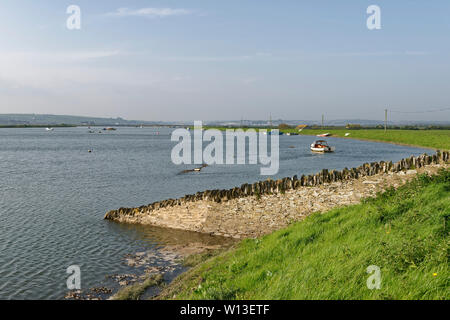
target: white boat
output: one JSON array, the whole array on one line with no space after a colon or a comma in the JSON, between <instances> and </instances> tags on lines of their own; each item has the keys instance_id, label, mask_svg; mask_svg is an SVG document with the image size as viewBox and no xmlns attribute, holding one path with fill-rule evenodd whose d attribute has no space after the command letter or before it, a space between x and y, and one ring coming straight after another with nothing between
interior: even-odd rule
<instances>
[{"instance_id":1,"label":"white boat","mask_svg":"<svg viewBox=\"0 0 450 320\"><path fill-rule=\"evenodd\" d=\"M318 134L317 137L327 137L331 135L330 133L326 133L322 134Z\"/></svg>"},{"instance_id":2,"label":"white boat","mask_svg":"<svg viewBox=\"0 0 450 320\"><path fill-rule=\"evenodd\" d=\"M310 148L312 152L317 152L322 153L329 152L333 152L335 151L335 147L330 147L325 140L316 140L318 141L314 141L311 145Z\"/></svg>"},{"instance_id":3,"label":"white boat","mask_svg":"<svg viewBox=\"0 0 450 320\"><path fill-rule=\"evenodd\" d=\"M46 131L53 131L55 129L51 128L46 128Z\"/></svg>"}]
</instances>

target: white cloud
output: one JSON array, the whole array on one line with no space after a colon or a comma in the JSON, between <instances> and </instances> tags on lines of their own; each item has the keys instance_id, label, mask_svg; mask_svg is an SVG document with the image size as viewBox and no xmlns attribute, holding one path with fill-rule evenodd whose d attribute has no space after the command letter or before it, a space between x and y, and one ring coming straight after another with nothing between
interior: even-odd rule
<instances>
[{"instance_id":1,"label":"white cloud","mask_svg":"<svg viewBox=\"0 0 450 320\"><path fill-rule=\"evenodd\" d=\"M142 83L150 84L154 82L153 79L142 72L137 74L131 71L118 67L98 67L88 63L91 61L96 61L123 54L122 52L116 51L109 51L96 50L92 51L54 52L44 52L40 51L30 52L0 52L0 81L10 88L29 88L51 90L59 90L62 88L67 88L79 86L84 86L118 84L138 85Z\"/></svg>"},{"instance_id":2,"label":"white cloud","mask_svg":"<svg viewBox=\"0 0 450 320\"><path fill-rule=\"evenodd\" d=\"M120 8L113 12L108 13L105 15L111 16L122 17L133 16L148 17L152 18L153 17L157 17L162 18L172 16L188 15L194 13L190 10L184 9L160 8L143 8L134 10L127 8Z\"/></svg>"},{"instance_id":3,"label":"white cloud","mask_svg":"<svg viewBox=\"0 0 450 320\"><path fill-rule=\"evenodd\" d=\"M339 53L333 52L325 54L327 56L335 56L339 57L342 56L342 57L346 56L350 57L355 56L368 57L373 56L378 57L389 56L420 55L426 55L430 54L429 52L419 51L408 51L404 52L400 51L375 51L373 52L343 52Z\"/></svg>"},{"instance_id":4,"label":"white cloud","mask_svg":"<svg viewBox=\"0 0 450 320\"><path fill-rule=\"evenodd\" d=\"M70 51L62 52L41 52L26 51L16 52L4 52L0 53L0 61L9 59L14 60L31 61L35 61L37 60L41 62L43 61L52 62L72 62L89 60L94 59L99 59L111 57L124 54L116 50L114 51L78 51L68 52Z\"/></svg>"},{"instance_id":5,"label":"white cloud","mask_svg":"<svg viewBox=\"0 0 450 320\"><path fill-rule=\"evenodd\" d=\"M64 54L63 53L62 57L66 57L70 59L77 60L83 60L94 59L105 58L119 55L121 53L118 51L88 51L84 52L80 52Z\"/></svg>"}]
</instances>

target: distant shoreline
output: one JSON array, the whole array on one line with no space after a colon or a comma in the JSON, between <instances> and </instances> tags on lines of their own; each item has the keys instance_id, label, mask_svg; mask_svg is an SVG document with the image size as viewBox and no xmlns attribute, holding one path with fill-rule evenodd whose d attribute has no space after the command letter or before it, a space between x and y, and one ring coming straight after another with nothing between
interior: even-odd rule
<instances>
[{"instance_id":1,"label":"distant shoreline","mask_svg":"<svg viewBox=\"0 0 450 320\"><path fill-rule=\"evenodd\" d=\"M429 147L421 145L415 144L403 143L391 141L379 140L371 139L367 138L349 137L344 137L331 135L330 138L335 138L346 139L363 141L374 142L385 143L402 146L415 147L420 148L433 150L434 151L439 150L439 148L433 147ZM314 134L301 134L304 136L317 136Z\"/></svg>"},{"instance_id":2,"label":"distant shoreline","mask_svg":"<svg viewBox=\"0 0 450 320\"><path fill-rule=\"evenodd\" d=\"M0 125L0 129L5 128L70 128L79 127L83 128L84 127L89 128L87 127L100 128L106 127L125 128L137 128L141 127L148 128L183 128L186 126L180 125L160 125L156 124L148 125L121 124L120 125L106 124L96 124L92 125L80 124L35 124L31 125L22 124L18 125Z\"/></svg>"},{"instance_id":3,"label":"distant shoreline","mask_svg":"<svg viewBox=\"0 0 450 320\"><path fill-rule=\"evenodd\" d=\"M359 140L393 144L400 145L425 148L433 150L450 150L450 129L446 128L436 129L399 129L388 128L387 133L382 129L373 128L355 129L349 129L337 127L325 127L324 129L312 128L306 128L300 132L295 128L278 129L284 134L291 133L296 133L301 136L316 136L319 134L330 133L329 137ZM240 129L246 130L250 129L263 130L272 130L277 128L238 128L216 127L204 127L204 129L215 129L223 131L229 129L233 130Z\"/></svg>"},{"instance_id":4,"label":"distant shoreline","mask_svg":"<svg viewBox=\"0 0 450 320\"><path fill-rule=\"evenodd\" d=\"M0 129L3 128L51 128L56 128L73 127L79 127L76 125L69 125L63 124L59 124L57 125L0 125Z\"/></svg>"}]
</instances>

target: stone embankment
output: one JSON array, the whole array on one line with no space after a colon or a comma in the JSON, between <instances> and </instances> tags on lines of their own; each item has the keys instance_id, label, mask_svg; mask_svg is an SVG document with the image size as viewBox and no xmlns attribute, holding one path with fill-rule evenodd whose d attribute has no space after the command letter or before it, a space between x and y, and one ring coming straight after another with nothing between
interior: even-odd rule
<instances>
[{"instance_id":1,"label":"stone embankment","mask_svg":"<svg viewBox=\"0 0 450 320\"><path fill-rule=\"evenodd\" d=\"M340 206L358 203L363 198L373 196L391 186L398 187L419 173L425 172L434 173L440 168L448 166L450 155L448 151L438 152L433 155L412 156L395 163L382 161L364 164L360 167L338 171L325 169L314 175L288 177L278 180L266 180L226 190L208 190L176 199L170 199L135 208L122 208L106 213L105 219L126 223L137 223L193 231L237 238L250 237L258 237L286 226L291 222L300 220L313 212L324 211Z\"/></svg>"}]
</instances>

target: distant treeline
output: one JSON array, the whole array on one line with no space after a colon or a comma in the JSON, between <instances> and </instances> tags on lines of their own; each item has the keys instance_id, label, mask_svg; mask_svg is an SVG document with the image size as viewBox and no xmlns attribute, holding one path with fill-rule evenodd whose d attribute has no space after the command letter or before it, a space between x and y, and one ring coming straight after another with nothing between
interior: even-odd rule
<instances>
[{"instance_id":1,"label":"distant treeline","mask_svg":"<svg viewBox=\"0 0 450 320\"><path fill-rule=\"evenodd\" d=\"M334 130L338 129L355 130L375 130L384 129L384 125L370 126L366 126L356 125L352 125L342 126L330 126L312 125L304 127L302 130ZM230 126L204 126L204 129L212 128L224 130L225 129L244 129L242 130L251 129L278 129L282 130L291 131L295 129L300 129L297 127L285 124L281 124L277 126ZM393 130L450 130L450 125L429 125L425 126L417 125L388 125L386 129ZM195 127L191 126L189 127L192 129Z\"/></svg>"},{"instance_id":2,"label":"distant treeline","mask_svg":"<svg viewBox=\"0 0 450 320\"><path fill-rule=\"evenodd\" d=\"M65 127L76 127L76 125L62 124L42 125L22 124L19 124L15 125L0 125L0 128L47 128L52 127L50 128Z\"/></svg>"},{"instance_id":3,"label":"distant treeline","mask_svg":"<svg viewBox=\"0 0 450 320\"><path fill-rule=\"evenodd\" d=\"M429 125L425 126L415 125L404 125L400 126L396 125L388 125L386 129L395 130L450 130L450 125ZM311 129L315 130L322 129L341 129L354 130L358 130L365 129L363 130L374 129L384 129L384 125L370 126L349 125L345 126L325 126L323 127L319 125L312 125L314 126L309 126L304 129L305 130Z\"/></svg>"}]
</instances>

